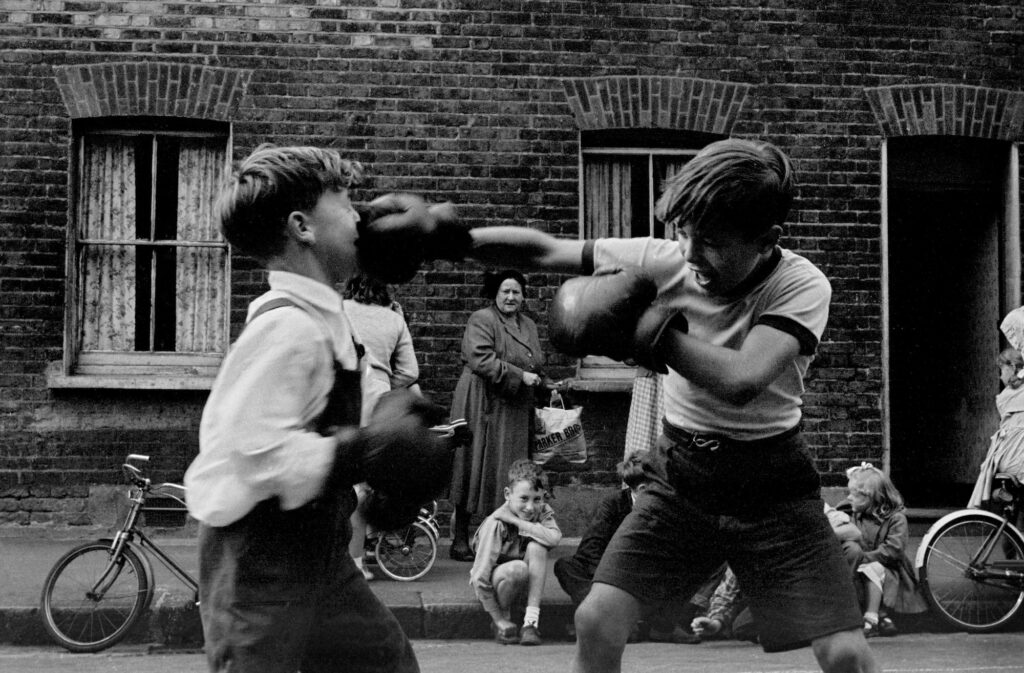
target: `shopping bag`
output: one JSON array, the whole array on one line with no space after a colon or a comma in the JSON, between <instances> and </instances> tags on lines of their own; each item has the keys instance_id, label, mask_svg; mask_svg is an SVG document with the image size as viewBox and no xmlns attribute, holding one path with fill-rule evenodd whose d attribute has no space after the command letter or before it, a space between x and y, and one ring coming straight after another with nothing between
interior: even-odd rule
<instances>
[{"instance_id":1,"label":"shopping bag","mask_svg":"<svg viewBox=\"0 0 1024 673\"><path fill-rule=\"evenodd\" d=\"M544 464L558 456L569 463L584 463L587 459L587 449L581 419L582 407L576 406L566 409L561 395L556 391L552 391L549 406L536 409L536 423L532 459L536 464Z\"/></svg>"}]
</instances>

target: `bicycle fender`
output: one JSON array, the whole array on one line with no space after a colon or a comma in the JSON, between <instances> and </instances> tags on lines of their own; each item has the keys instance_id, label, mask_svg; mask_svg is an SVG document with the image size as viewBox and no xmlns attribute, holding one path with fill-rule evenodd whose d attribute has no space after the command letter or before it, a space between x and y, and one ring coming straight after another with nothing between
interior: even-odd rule
<instances>
[{"instance_id":1,"label":"bicycle fender","mask_svg":"<svg viewBox=\"0 0 1024 673\"><path fill-rule=\"evenodd\" d=\"M931 526L923 537L915 555L915 569L920 570L924 562L925 551L930 547L933 539L937 532L954 520L967 517L988 519L997 525L1005 521L1003 517L984 509L962 509L944 515ZM1013 531L1019 539L1024 539L1024 535L1011 523L1007 522L1007 527Z\"/></svg>"}]
</instances>

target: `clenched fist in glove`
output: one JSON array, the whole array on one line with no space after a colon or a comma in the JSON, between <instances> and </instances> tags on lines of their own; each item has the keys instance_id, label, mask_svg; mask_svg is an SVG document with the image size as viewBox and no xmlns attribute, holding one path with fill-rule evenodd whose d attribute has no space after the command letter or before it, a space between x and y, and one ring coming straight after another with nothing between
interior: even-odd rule
<instances>
[{"instance_id":1,"label":"clenched fist in glove","mask_svg":"<svg viewBox=\"0 0 1024 673\"><path fill-rule=\"evenodd\" d=\"M328 489L365 481L386 501L392 502L405 513L411 509L414 515L419 506L437 496L449 482L454 448L442 435L429 429L447 417L444 409L407 390L397 390L384 394L378 402L367 426L358 430L343 430L337 434L338 446L334 469L328 483ZM385 517L386 512L374 521L375 525Z\"/></svg>"},{"instance_id":2,"label":"clenched fist in glove","mask_svg":"<svg viewBox=\"0 0 1024 673\"><path fill-rule=\"evenodd\" d=\"M569 279L558 289L549 311L549 335L552 345L561 352L571 356L600 355L621 361L632 360L655 371L666 373L668 368L657 354L657 346L668 327L686 332L687 325L682 313L664 306L652 305L658 293L654 282L635 269L624 269L613 273Z\"/></svg>"},{"instance_id":3,"label":"clenched fist in glove","mask_svg":"<svg viewBox=\"0 0 1024 673\"><path fill-rule=\"evenodd\" d=\"M402 283L410 280L424 260L445 259L459 262L469 253L472 242L468 227L458 223L454 207L451 203L428 205L419 197L411 194L397 193L383 196L365 204L358 204L356 208L360 215L358 245L359 265L365 273L387 283Z\"/></svg>"}]
</instances>

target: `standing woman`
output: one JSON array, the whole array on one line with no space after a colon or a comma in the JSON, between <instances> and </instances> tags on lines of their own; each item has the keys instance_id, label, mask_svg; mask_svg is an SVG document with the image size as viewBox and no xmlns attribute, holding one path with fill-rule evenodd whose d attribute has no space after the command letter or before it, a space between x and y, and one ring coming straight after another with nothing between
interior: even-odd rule
<instances>
[{"instance_id":1,"label":"standing woman","mask_svg":"<svg viewBox=\"0 0 1024 673\"><path fill-rule=\"evenodd\" d=\"M450 555L454 560L473 561L473 554L469 546L469 520L473 513L489 514L503 502L503 490L509 466L516 460L528 458L534 427L534 391L543 381L539 371L543 361L536 324L522 313L526 283L522 274L514 270L505 270L494 274L485 273L482 295L492 301L490 305L473 313L468 322L462 344L463 370L453 396L451 418L466 418L473 437L471 445L458 451L455 456L450 498L455 510Z\"/></svg>"},{"instance_id":2,"label":"standing woman","mask_svg":"<svg viewBox=\"0 0 1024 673\"><path fill-rule=\"evenodd\" d=\"M344 310L367 353L368 369L362 381L362 426L367 423L380 397L393 389L409 388L418 393L419 369L410 333L398 304L392 301L386 285L367 276L358 276L350 280L345 290ZM358 506L350 517L353 533L348 548L357 566L368 581L375 577L364 564L364 549L367 531L365 512L369 486L357 483L356 488Z\"/></svg>"}]
</instances>

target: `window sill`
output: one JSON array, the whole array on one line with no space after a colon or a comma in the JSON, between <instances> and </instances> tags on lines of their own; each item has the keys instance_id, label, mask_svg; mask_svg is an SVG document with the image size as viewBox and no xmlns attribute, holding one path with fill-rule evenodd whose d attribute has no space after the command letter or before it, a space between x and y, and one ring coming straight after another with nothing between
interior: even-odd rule
<instances>
[{"instance_id":1,"label":"window sill","mask_svg":"<svg viewBox=\"0 0 1024 673\"><path fill-rule=\"evenodd\" d=\"M133 390L156 390L179 391L184 390L207 391L211 389L215 377L210 375L163 372L155 372L148 374L117 375L113 374L63 374L61 362L52 362L49 367L46 376L47 387L51 389L110 389Z\"/></svg>"}]
</instances>

